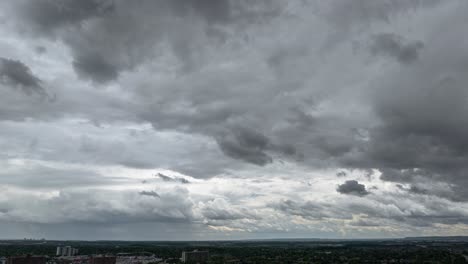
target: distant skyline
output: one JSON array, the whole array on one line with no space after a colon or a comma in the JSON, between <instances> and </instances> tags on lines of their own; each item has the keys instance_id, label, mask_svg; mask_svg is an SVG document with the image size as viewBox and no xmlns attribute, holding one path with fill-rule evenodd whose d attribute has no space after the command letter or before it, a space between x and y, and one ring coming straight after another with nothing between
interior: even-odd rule
<instances>
[{"instance_id":1,"label":"distant skyline","mask_svg":"<svg viewBox=\"0 0 468 264\"><path fill-rule=\"evenodd\" d=\"M96 240L210 240L296 238L394 238L411 236L468 235L468 35L467 1L413 0L291 0L139 0L17 0L0 1L0 238L30 238Z\"/></svg>"}]
</instances>

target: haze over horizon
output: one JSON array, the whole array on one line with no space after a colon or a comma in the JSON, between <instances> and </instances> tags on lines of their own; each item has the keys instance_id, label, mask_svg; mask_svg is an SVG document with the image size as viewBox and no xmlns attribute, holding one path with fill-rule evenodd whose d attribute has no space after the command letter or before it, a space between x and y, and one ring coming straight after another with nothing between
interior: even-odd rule
<instances>
[{"instance_id":1,"label":"haze over horizon","mask_svg":"<svg viewBox=\"0 0 468 264\"><path fill-rule=\"evenodd\" d=\"M394 238L398 237L468 235L468 29L467 2L432 0L329 0L162 0L158 1L92 0L4 0L0 5L0 238L30 238L96 240L212 240L310 237L315 238Z\"/></svg>"}]
</instances>

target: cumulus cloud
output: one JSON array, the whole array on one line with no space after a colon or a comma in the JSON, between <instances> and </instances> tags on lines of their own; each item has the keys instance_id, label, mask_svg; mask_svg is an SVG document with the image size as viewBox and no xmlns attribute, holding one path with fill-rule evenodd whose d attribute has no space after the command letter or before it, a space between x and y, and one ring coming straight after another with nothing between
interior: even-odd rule
<instances>
[{"instance_id":1,"label":"cumulus cloud","mask_svg":"<svg viewBox=\"0 0 468 264\"><path fill-rule=\"evenodd\" d=\"M341 193L342 194L347 194L359 196L365 196L369 194L370 193L366 190L366 186L364 184L360 184L358 181L354 180L349 180L342 184L337 187L337 192Z\"/></svg>"}]
</instances>

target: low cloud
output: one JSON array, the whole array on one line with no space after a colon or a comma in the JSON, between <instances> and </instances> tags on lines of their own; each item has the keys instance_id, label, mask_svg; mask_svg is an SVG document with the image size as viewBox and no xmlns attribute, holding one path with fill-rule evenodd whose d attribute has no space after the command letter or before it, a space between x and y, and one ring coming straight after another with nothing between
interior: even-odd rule
<instances>
[{"instance_id":1,"label":"low cloud","mask_svg":"<svg viewBox=\"0 0 468 264\"><path fill-rule=\"evenodd\" d=\"M179 182L183 184L189 184L190 182L190 181L184 178L180 177L171 177L161 173L158 173L157 176L164 181L169 182Z\"/></svg>"},{"instance_id":2,"label":"low cloud","mask_svg":"<svg viewBox=\"0 0 468 264\"><path fill-rule=\"evenodd\" d=\"M100 83L104 83L116 79L118 76L118 71L116 67L108 62L103 58L96 54L87 54L76 57L73 63L73 67L79 76L85 79L89 79L95 82Z\"/></svg>"},{"instance_id":3,"label":"low cloud","mask_svg":"<svg viewBox=\"0 0 468 264\"><path fill-rule=\"evenodd\" d=\"M142 191L138 193L141 195L146 196L148 196L160 198L160 196L157 192L153 191Z\"/></svg>"},{"instance_id":4,"label":"low cloud","mask_svg":"<svg viewBox=\"0 0 468 264\"><path fill-rule=\"evenodd\" d=\"M25 93L29 95L34 94L44 95L46 94L45 90L42 86L42 81L32 73L29 67L20 61L11 59L3 58L0 57L0 81L5 84L21 90Z\"/></svg>"},{"instance_id":5,"label":"low cloud","mask_svg":"<svg viewBox=\"0 0 468 264\"><path fill-rule=\"evenodd\" d=\"M342 184L337 187L337 192L341 193L342 194L346 194L358 196L365 196L371 193L366 190L366 186L364 184L360 184L358 181L354 180L349 180Z\"/></svg>"},{"instance_id":6,"label":"low cloud","mask_svg":"<svg viewBox=\"0 0 468 264\"><path fill-rule=\"evenodd\" d=\"M223 153L232 158L243 160L247 162L262 166L272 162L272 157L265 152L270 148L271 144L270 140L264 135L251 129L243 128L235 128L217 140L219 146Z\"/></svg>"}]
</instances>

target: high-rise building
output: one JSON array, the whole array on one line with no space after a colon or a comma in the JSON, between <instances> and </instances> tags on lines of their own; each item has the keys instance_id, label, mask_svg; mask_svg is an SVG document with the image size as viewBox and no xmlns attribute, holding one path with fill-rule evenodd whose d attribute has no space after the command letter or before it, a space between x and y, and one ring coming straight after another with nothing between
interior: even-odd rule
<instances>
[{"instance_id":1,"label":"high-rise building","mask_svg":"<svg viewBox=\"0 0 468 264\"><path fill-rule=\"evenodd\" d=\"M57 247L56 254L58 256L73 256L77 254L79 249L73 248L70 246L66 246L64 247Z\"/></svg>"},{"instance_id":2,"label":"high-rise building","mask_svg":"<svg viewBox=\"0 0 468 264\"><path fill-rule=\"evenodd\" d=\"M201 251L196 250L189 252L183 251L182 254L181 261L185 263L204 263L208 261L209 257L209 252L207 251Z\"/></svg>"}]
</instances>

